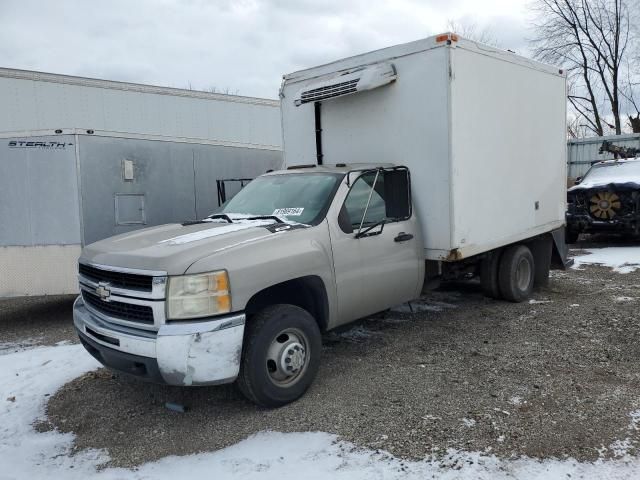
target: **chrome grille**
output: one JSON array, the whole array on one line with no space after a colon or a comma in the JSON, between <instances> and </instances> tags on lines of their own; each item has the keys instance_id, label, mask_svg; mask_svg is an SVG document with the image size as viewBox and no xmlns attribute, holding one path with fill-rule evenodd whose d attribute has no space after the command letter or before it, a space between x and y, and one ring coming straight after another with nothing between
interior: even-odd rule
<instances>
[{"instance_id":1,"label":"chrome grille","mask_svg":"<svg viewBox=\"0 0 640 480\"><path fill-rule=\"evenodd\" d=\"M82 290L82 294L83 300L97 311L116 319L150 325L154 325L154 318L153 309L148 306L116 301L104 301L98 296L86 290Z\"/></svg>"},{"instance_id":2,"label":"chrome grille","mask_svg":"<svg viewBox=\"0 0 640 480\"><path fill-rule=\"evenodd\" d=\"M103 282L108 282L111 286L119 288L151 292L153 285L153 277L144 275L122 272L101 269L93 266L82 264L79 264L79 274L96 283Z\"/></svg>"}]
</instances>

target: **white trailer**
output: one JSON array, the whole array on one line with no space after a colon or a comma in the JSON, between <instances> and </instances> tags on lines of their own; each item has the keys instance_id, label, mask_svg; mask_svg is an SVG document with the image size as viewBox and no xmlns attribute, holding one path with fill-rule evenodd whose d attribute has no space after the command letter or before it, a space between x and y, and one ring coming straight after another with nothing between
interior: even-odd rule
<instances>
[{"instance_id":1,"label":"white trailer","mask_svg":"<svg viewBox=\"0 0 640 480\"><path fill-rule=\"evenodd\" d=\"M0 217L0 297L77 293L77 262L82 246L107 237L152 225L201 218L209 214L251 179L282 164L279 101L8 69L0 69Z\"/></svg>"},{"instance_id":2,"label":"white trailer","mask_svg":"<svg viewBox=\"0 0 640 480\"><path fill-rule=\"evenodd\" d=\"M566 76L562 70L450 34L445 34L344 59L284 76L281 92L285 164L290 165L325 163L393 163L407 166L411 170L414 207L422 226L425 259L437 261L457 261L562 228L565 222L566 200ZM558 249L564 247L559 230L556 235Z\"/></svg>"}]
</instances>

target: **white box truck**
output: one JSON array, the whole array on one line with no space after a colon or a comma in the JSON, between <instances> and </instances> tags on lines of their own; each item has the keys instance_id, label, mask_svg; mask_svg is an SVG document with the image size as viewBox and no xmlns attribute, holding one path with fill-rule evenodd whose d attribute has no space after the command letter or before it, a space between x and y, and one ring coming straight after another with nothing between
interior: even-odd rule
<instances>
[{"instance_id":1,"label":"white box truck","mask_svg":"<svg viewBox=\"0 0 640 480\"><path fill-rule=\"evenodd\" d=\"M566 206L566 79L562 71L517 55L461 38L454 34L445 34L356 56L284 76L281 92L285 164L392 163L410 168L414 206L421 223L426 260L459 260L560 228L564 225Z\"/></svg>"},{"instance_id":2,"label":"white box truck","mask_svg":"<svg viewBox=\"0 0 640 480\"><path fill-rule=\"evenodd\" d=\"M310 386L320 364L321 332L418 297L427 279L480 277L484 291L490 296L520 302L547 280L552 257L564 258L563 230L565 207L565 77L559 70L448 34L362 55L285 76L281 94L285 152L288 168L257 177L216 213L199 222L172 224L121 235L85 246L79 261L81 295L74 305L74 325L86 349L107 367L153 381L183 386L237 382L244 394L257 404L274 407L296 400Z\"/></svg>"}]
</instances>

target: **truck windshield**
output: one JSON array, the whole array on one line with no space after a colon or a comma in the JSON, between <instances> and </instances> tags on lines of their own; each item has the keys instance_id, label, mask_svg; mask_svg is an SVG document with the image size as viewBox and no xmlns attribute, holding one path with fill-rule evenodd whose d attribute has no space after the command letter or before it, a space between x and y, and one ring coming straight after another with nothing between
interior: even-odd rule
<instances>
[{"instance_id":1,"label":"truck windshield","mask_svg":"<svg viewBox=\"0 0 640 480\"><path fill-rule=\"evenodd\" d=\"M282 174L259 177L252 181L229 201L219 212L228 215L236 214L257 216L274 215L280 218L306 224L316 224L321 220L337 188L341 175L324 173L310 173L308 174Z\"/></svg>"}]
</instances>

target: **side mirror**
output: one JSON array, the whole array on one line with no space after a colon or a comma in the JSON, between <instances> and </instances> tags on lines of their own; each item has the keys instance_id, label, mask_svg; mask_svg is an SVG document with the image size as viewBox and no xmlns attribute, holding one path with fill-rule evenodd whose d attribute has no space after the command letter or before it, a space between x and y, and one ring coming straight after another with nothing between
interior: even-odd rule
<instances>
[{"instance_id":1,"label":"side mirror","mask_svg":"<svg viewBox=\"0 0 640 480\"><path fill-rule=\"evenodd\" d=\"M387 170L384 171L384 193L386 209L386 217L389 219L408 219L411 215L411 201L410 178L409 171L405 168L399 168L401 169Z\"/></svg>"},{"instance_id":2,"label":"side mirror","mask_svg":"<svg viewBox=\"0 0 640 480\"><path fill-rule=\"evenodd\" d=\"M581 183L583 179L583 176L579 176L575 178L574 185L577 185Z\"/></svg>"}]
</instances>

